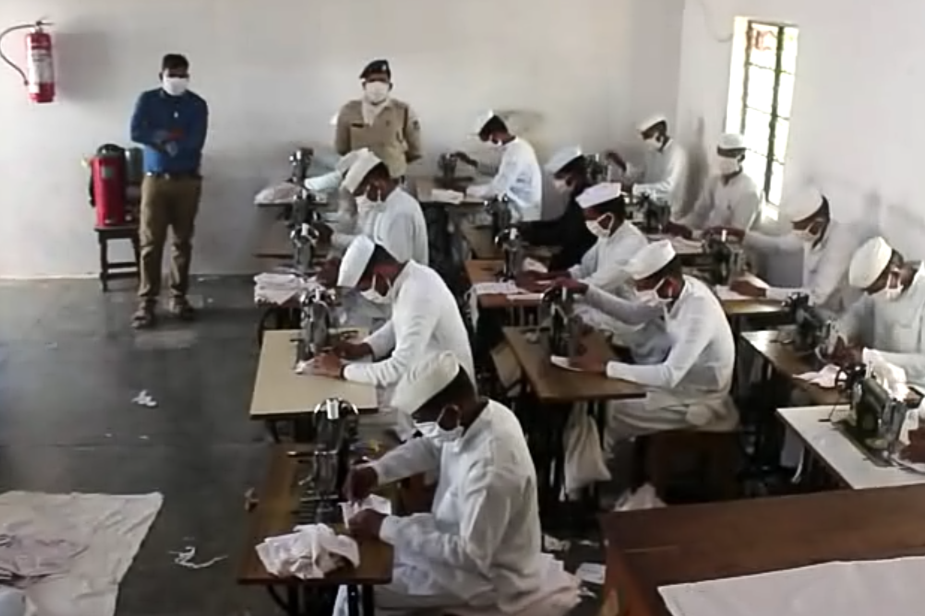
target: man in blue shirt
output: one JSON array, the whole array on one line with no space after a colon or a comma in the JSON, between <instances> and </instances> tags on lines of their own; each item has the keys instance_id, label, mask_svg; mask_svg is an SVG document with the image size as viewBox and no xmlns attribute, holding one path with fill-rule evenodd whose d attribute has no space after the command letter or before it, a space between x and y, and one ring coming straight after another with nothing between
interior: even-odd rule
<instances>
[{"instance_id":1,"label":"man in blue shirt","mask_svg":"<svg viewBox=\"0 0 925 616\"><path fill-rule=\"evenodd\" d=\"M139 291L140 305L133 318L133 327L144 328L154 326L156 320L155 307L160 292L163 251L169 227L173 236L172 262L170 276L171 311L182 320L192 320L194 312L187 299L194 224L199 205L202 182L200 171L202 153L207 133L208 107L204 99L189 90L189 62L183 55L169 54L163 57L160 88L144 92L138 99L131 122L131 139L144 146L144 178L142 189L139 231L141 281Z\"/></svg>"}]
</instances>

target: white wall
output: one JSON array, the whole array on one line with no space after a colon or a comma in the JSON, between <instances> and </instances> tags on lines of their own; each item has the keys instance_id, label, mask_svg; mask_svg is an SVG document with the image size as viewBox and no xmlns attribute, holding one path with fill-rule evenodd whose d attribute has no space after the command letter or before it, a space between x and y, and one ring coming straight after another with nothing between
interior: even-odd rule
<instances>
[{"instance_id":1,"label":"white wall","mask_svg":"<svg viewBox=\"0 0 925 616\"><path fill-rule=\"evenodd\" d=\"M0 116L4 121L0 143L0 276L80 275L96 271L96 247L81 160L103 142L126 142L131 108L139 92L154 85L163 52L186 52L192 61L193 86L211 105L211 126L204 167L207 180L194 262L198 272L221 273L249 270L256 215L250 201L257 188L286 172L286 156L296 144L329 144L331 137L330 119L342 102L359 94L358 73L368 60L385 56L392 61L397 96L410 101L421 115L426 149L430 155L461 144L475 114L487 107L523 109L538 114L542 121L528 131L543 156L556 146L579 142L587 148L601 148L626 135L637 117L656 109L674 112L683 0L495 0L378 2L365 0L1 0L0 27L47 17L53 21L60 97L53 105L32 105L13 73L0 66ZM4 47L19 58L21 35L15 34Z\"/></svg>"},{"instance_id":2,"label":"white wall","mask_svg":"<svg viewBox=\"0 0 925 616\"><path fill-rule=\"evenodd\" d=\"M925 139L925 40L920 31L925 19L925 3L908 0L879 0L875 2L848 2L837 0L686 0L683 22L678 117L684 139L703 151L723 128L734 17L741 16L792 23L800 28L799 53L784 196L808 181L819 185L830 197L837 217L871 222L907 256L925 257L925 246L920 239L925 228L925 206L922 202L920 145Z\"/></svg>"}]
</instances>

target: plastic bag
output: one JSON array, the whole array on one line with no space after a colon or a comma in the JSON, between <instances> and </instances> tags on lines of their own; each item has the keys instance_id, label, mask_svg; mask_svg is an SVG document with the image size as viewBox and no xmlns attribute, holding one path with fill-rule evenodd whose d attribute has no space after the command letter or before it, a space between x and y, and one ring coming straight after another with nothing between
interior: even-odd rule
<instances>
[{"instance_id":1,"label":"plastic bag","mask_svg":"<svg viewBox=\"0 0 925 616\"><path fill-rule=\"evenodd\" d=\"M593 419L588 413L585 404L576 406L571 412L565 428L563 440L565 454L563 491L571 498L576 496L581 489L596 482L611 480L611 475L606 466L597 427Z\"/></svg>"}]
</instances>

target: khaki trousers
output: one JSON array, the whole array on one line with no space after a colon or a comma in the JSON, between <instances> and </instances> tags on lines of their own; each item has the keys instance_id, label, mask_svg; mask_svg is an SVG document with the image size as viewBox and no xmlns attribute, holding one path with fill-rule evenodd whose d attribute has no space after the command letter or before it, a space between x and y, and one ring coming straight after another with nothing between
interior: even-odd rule
<instances>
[{"instance_id":1,"label":"khaki trousers","mask_svg":"<svg viewBox=\"0 0 925 616\"><path fill-rule=\"evenodd\" d=\"M169 228L173 234L170 279L170 293L173 298L185 297L189 287L189 275L195 222L201 194L202 180L198 178L173 178L145 176L142 187L139 229L141 270L139 296L142 300L153 301L157 299L161 288L163 251Z\"/></svg>"}]
</instances>

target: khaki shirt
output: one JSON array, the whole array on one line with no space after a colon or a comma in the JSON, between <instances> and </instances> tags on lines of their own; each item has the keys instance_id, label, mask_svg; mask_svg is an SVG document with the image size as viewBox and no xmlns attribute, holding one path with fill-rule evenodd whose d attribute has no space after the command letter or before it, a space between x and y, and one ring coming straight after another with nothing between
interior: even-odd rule
<instances>
[{"instance_id":1,"label":"khaki shirt","mask_svg":"<svg viewBox=\"0 0 925 616\"><path fill-rule=\"evenodd\" d=\"M369 149L386 163L393 177L400 177L405 175L408 163L421 158L420 126L418 118L408 104L395 99L390 99L376 117L371 125L366 124L363 117L361 100L353 100L344 105L338 114L335 138L335 148L339 155L344 155L354 150L365 147Z\"/></svg>"}]
</instances>

